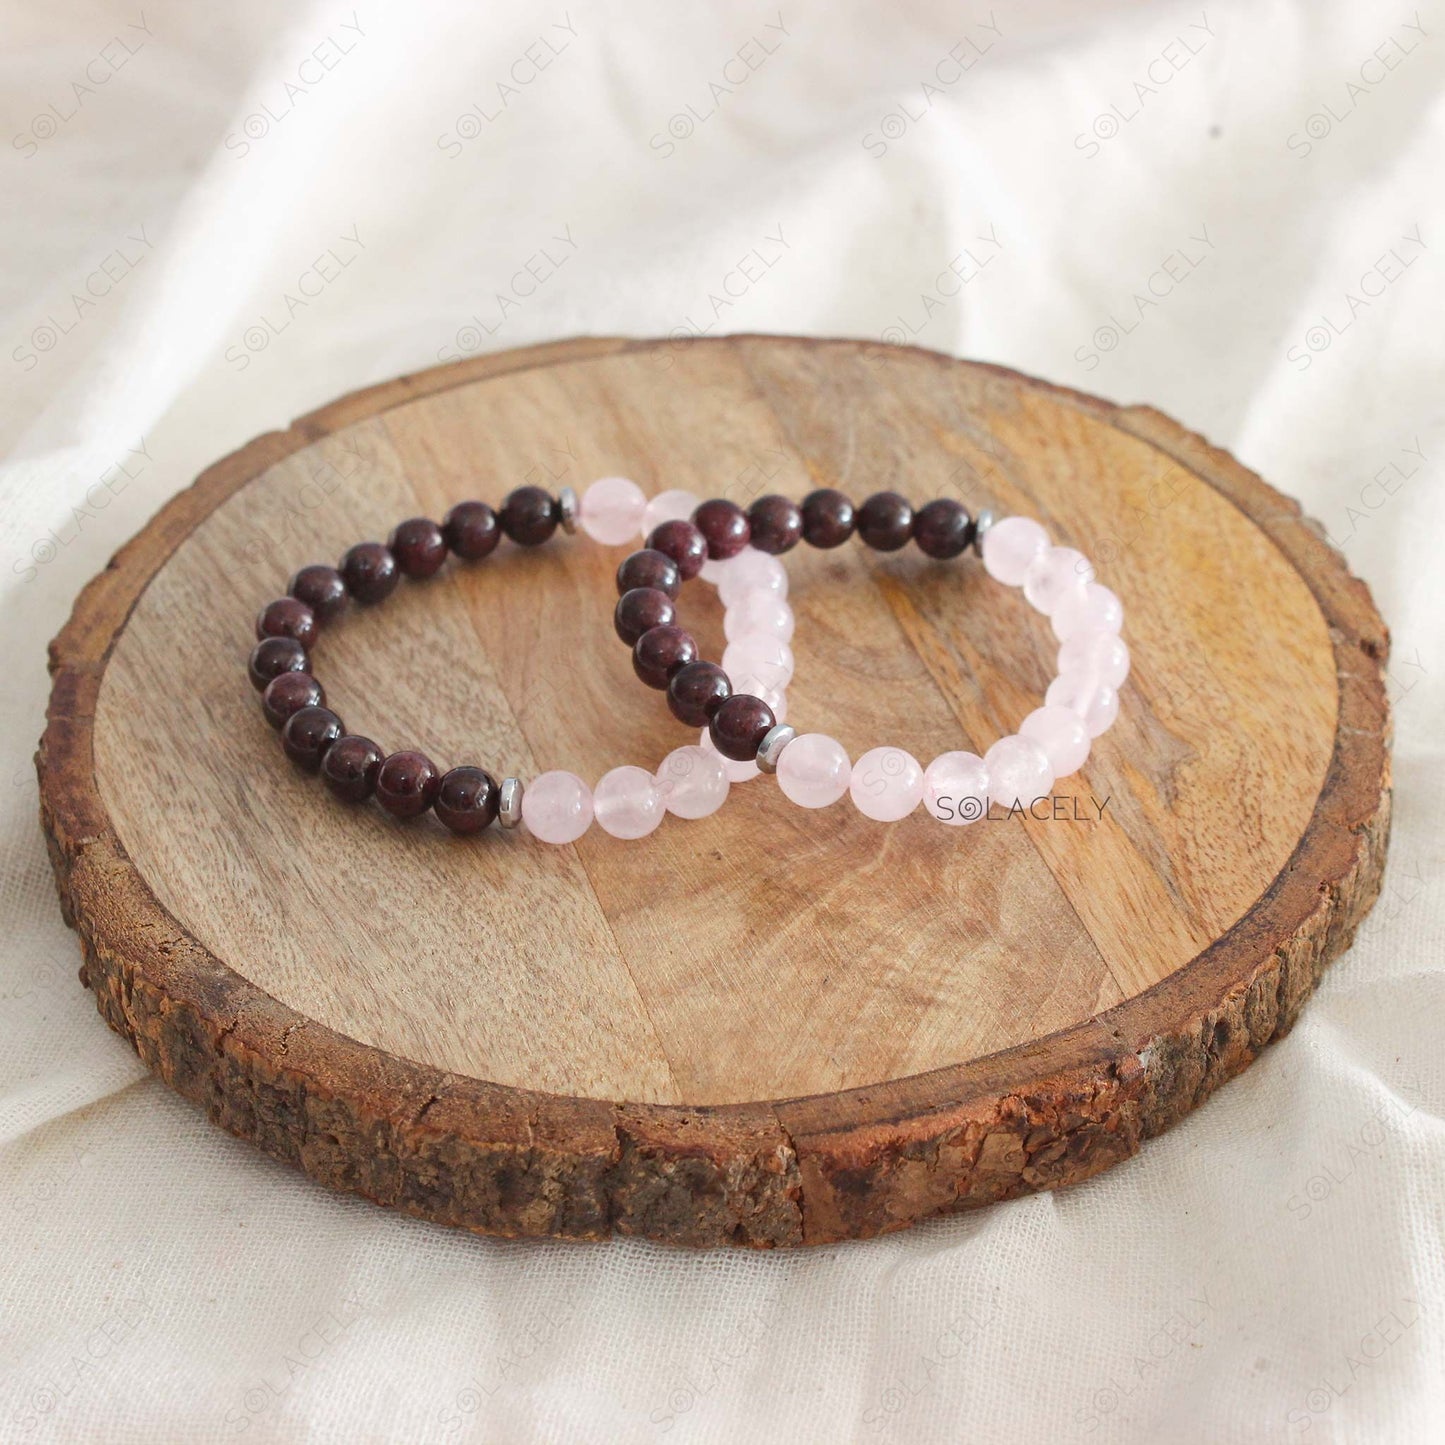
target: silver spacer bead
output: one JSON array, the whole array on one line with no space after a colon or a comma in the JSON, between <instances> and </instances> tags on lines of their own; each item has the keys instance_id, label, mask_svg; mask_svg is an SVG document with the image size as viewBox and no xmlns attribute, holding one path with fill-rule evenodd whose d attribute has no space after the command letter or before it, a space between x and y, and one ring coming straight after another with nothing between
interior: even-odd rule
<instances>
[{"instance_id":1,"label":"silver spacer bead","mask_svg":"<svg viewBox=\"0 0 1445 1445\"><path fill-rule=\"evenodd\" d=\"M574 534L577 527L579 506L577 494L572 487L564 487L559 490L557 498L560 524L566 534Z\"/></svg>"},{"instance_id":2,"label":"silver spacer bead","mask_svg":"<svg viewBox=\"0 0 1445 1445\"><path fill-rule=\"evenodd\" d=\"M795 729L789 725L781 723L771 728L764 737L759 747L756 757L756 762L760 771L767 774L774 774L777 768L778 760L783 750L796 736Z\"/></svg>"},{"instance_id":3,"label":"silver spacer bead","mask_svg":"<svg viewBox=\"0 0 1445 1445\"><path fill-rule=\"evenodd\" d=\"M515 777L508 777L502 782L500 790L498 822L503 829L513 829L519 826L522 820L522 802L524 789L521 780Z\"/></svg>"},{"instance_id":4,"label":"silver spacer bead","mask_svg":"<svg viewBox=\"0 0 1445 1445\"><path fill-rule=\"evenodd\" d=\"M981 557L984 538L988 530L994 525L996 518L993 510L985 509L979 512L975 520L975 531L972 545L975 553Z\"/></svg>"}]
</instances>

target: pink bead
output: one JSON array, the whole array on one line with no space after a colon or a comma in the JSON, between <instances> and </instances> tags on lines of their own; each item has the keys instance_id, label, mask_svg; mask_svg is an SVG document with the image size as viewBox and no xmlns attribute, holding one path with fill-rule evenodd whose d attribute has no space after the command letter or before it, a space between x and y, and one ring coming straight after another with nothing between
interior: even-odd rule
<instances>
[{"instance_id":1,"label":"pink bead","mask_svg":"<svg viewBox=\"0 0 1445 1445\"><path fill-rule=\"evenodd\" d=\"M1051 625L1057 639L1062 642L1077 631L1092 630L1118 633L1123 623L1122 603L1113 591L1097 582L1091 581L1067 588L1050 615Z\"/></svg>"},{"instance_id":2,"label":"pink bead","mask_svg":"<svg viewBox=\"0 0 1445 1445\"><path fill-rule=\"evenodd\" d=\"M1038 743L1046 754L1055 779L1071 775L1082 766L1090 751L1090 736L1081 718L1071 710L1060 706L1047 705L1031 712L1020 726L1019 734Z\"/></svg>"},{"instance_id":3,"label":"pink bead","mask_svg":"<svg viewBox=\"0 0 1445 1445\"><path fill-rule=\"evenodd\" d=\"M665 813L665 796L646 769L629 765L612 769L599 780L593 794L593 806L597 824L614 837L622 839L638 839L657 829Z\"/></svg>"},{"instance_id":4,"label":"pink bead","mask_svg":"<svg viewBox=\"0 0 1445 1445\"><path fill-rule=\"evenodd\" d=\"M866 752L853 767L849 789L853 802L860 812L871 819L888 822L901 820L916 808L923 796L923 771L917 760L903 750L890 747L879 747Z\"/></svg>"},{"instance_id":5,"label":"pink bead","mask_svg":"<svg viewBox=\"0 0 1445 1445\"><path fill-rule=\"evenodd\" d=\"M976 821L985 815L988 805L988 775L983 759L971 752L956 751L943 754L933 760L924 774L923 802L926 809L934 818L951 826L961 826Z\"/></svg>"},{"instance_id":6,"label":"pink bead","mask_svg":"<svg viewBox=\"0 0 1445 1445\"><path fill-rule=\"evenodd\" d=\"M1130 671L1130 657L1128 647L1116 633L1092 629L1074 633L1060 645L1057 657L1058 673L1091 674L1103 685L1116 688L1122 684Z\"/></svg>"},{"instance_id":7,"label":"pink bead","mask_svg":"<svg viewBox=\"0 0 1445 1445\"><path fill-rule=\"evenodd\" d=\"M690 520L693 512L700 503L700 499L691 493L680 489L670 489L657 494L646 505L641 519L640 532L644 539L661 523L674 520Z\"/></svg>"},{"instance_id":8,"label":"pink bead","mask_svg":"<svg viewBox=\"0 0 1445 1445\"><path fill-rule=\"evenodd\" d=\"M1020 586L1036 556L1048 547L1048 537L1042 526L1032 519L1023 517L1007 517L995 522L985 534L982 546L982 559L989 576L1008 585Z\"/></svg>"},{"instance_id":9,"label":"pink bead","mask_svg":"<svg viewBox=\"0 0 1445 1445\"><path fill-rule=\"evenodd\" d=\"M584 781L573 773L561 770L544 772L524 786L522 802L522 817L529 831L541 841L554 844L570 843L581 837L592 823L594 815L593 796Z\"/></svg>"},{"instance_id":10,"label":"pink bead","mask_svg":"<svg viewBox=\"0 0 1445 1445\"><path fill-rule=\"evenodd\" d=\"M784 748L778 761L776 775L781 790L794 804L812 809L828 806L837 801L849 790L852 770L846 751L839 742L829 736L811 733L797 736Z\"/></svg>"},{"instance_id":11,"label":"pink bead","mask_svg":"<svg viewBox=\"0 0 1445 1445\"><path fill-rule=\"evenodd\" d=\"M1093 579L1093 569L1084 556L1075 549L1066 547L1051 547L1034 558L1025 575L1023 586L1025 598L1039 612L1048 615L1071 595L1070 589Z\"/></svg>"},{"instance_id":12,"label":"pink bead","mask_svg":"<svg viewBox=\"0 0 1445 1445\"><path fill-rule=\"evenodd\" d=\"M638 533L647 504L646 496L638 485L629 479L620 477L606 477L591 483L581 498L579 519L581 527L588 536L605 545L620 545L633 539Z\"/></svg>"},{"instance_id":13,"label":"pink bead","mask_svg":"<svg viewBox=\"0 0 1445 1445\"><path fill-rule=\"evenodd\" d=\"M749 547L735 557L720 563L719 597L725 607L735 605L748 593L760 591L771 593L781 599L787 598L789 584L787 571L783 563L776 557Z\"/></svg>"},{"instance_id":14,"label":"pink bead","mask_svg":"<svg viewBox=\"0 0 1445 1445\"><path fill-rule=\"evenodd\" d=\"M698 746L684 746L676 749L665 758L654 777L655 784L664 797L666 810L684 819L702 818L716 812L726 800L730 786L721 755Z\"/></svg>"},{"instance_id":15,"label":"pink bead","mask_svg":"<svg viewBox=\"0 0 1445 1445\"><path fill-rule=\"evenodd\" d=\"M724 652L721 665L730 678L747 676L759 679L767 688L775 690L785 688L792 678L794 670L794 657L789 645L776 637L765 634L752 633L739 637L729 643Z\"/></svg>"},{"instance_id":16,"label":"pink bead","mask_svg":"<svg viewBox=\"0 0 1445 1445\"><path fill-rule=\"evenodd\" d=\"M983 756L988 775L990 801L1009 809L1016 805L1026 807L1037 798L1048 795L1054 780L1047 755L1041 745L1032 739L1011 735L998 740Z\"/></svg>"},{"instance_id":17,"label":"pink bead","mask_svg":"<svg viewBox=\"0 0 1445 1445\"><path fill-rule=\"evenodd\" d=\"M701 730L700 741L701 748L719 758L723 765L725 773L730 783L738 783L747 781L759 776L760 771L755 761L742 762L727 758L718 753L712 741L709 728L705 727Z\"/></svg>"},{"instance_id":18,"label":"pink bead","mask_svg":"<svg viewBox=\"0 0 1445 1445\"><path fill-rule=\"evenodd\" d=\"M724 634L731 642L750 633L761 633L776 637L784 643L790 642L795 629L795 617L787 602L771 593L752 591L728 606L724 618Z\"/></svg>"},{"instance_id":19,"label":"pink bead","mask_svg":"<svg viewBox=\"0 0 1445 1445\"><path fill-rule=\"evenodd\" d=\"M1099 682L1093 674L1086 672L1060 674L1050 685L1045 696L1046 705L1066 707L1080 717L1090 738L1098 737L1112 725L1118 715L1119 701L1116 690Z\"/></svg>"},{"instance_id":20,"label":"pink bead","mask_svg":"<svg viewBox=\"0 0 1445 1445\"><path fill-rule=\"evenodd\" d=\"M787 709L786 688L769 688L761 678L748 674L733 675L729 674L734 693L758 696L774 713L776 721L780 723L786 721Z\"/></svg>"}]
</instances>

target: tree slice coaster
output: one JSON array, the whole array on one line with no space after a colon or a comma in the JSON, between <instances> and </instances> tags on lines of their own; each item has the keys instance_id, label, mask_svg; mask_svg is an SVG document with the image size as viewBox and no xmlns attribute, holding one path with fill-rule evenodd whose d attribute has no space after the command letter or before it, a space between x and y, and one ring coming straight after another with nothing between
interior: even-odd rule
<instances>
[{"instance_id":1,"label":"tree slice coaster","mask_svg":"<svg viewBox=\"0 0 1445 1445\"><path fill-rule=\"evenodd\" d=\"M1289 1028L1325 964L1347 946L1379 887L1389 821L1387 634L1367 591L1288 499L1166 417L929 353L840 341L745 336L688 344L584 339L474 360L353 394L225 458L167 506L85 590L52 650L54 685L39 761L43 817L62 898L103 1016L167 1082L228 1129L323 1181L421 1216L486 1233L778 1246L874 1235L934 1214L1080 1180L1137 1151ZM835 485L858 499L883 488L1039 517L1056 541L1080 547L1123 599L1134 662L1118 722L1041 818L998 817L953 830L925 815L878 825L843 802L821 813L795 809L766 778L738 786L720 814L622 843L594 828L576 847L551 848L521 832L470 841L340 804L286 762L244 674L254 612L301 566L472 494L493 501L524 480L554 487L612 474L737 500ZM634 676L609 621L620 556L581 536L447 570L331 627L316 658L332 704L356 732L502 775L656 764L694 738ZM798 626L790 722L839 737L852 755L887 742L918 756L987 747L1041 702L1057 647L1045 621L971 562L849 547L788 554ZM695 584L683 596L705 656L722 647L716 594Z\"/></svg>"}]
</instances>

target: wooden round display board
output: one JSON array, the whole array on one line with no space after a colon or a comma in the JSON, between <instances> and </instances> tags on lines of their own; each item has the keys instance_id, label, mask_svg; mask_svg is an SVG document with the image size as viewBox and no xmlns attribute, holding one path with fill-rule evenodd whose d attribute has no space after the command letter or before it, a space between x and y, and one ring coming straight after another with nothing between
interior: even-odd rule
<instances>
[{"instance_id":1,"label":"wooden round display board","mask_svg":"<svg viewBox=\"0 0 1445 1445\"><path fill-rule=\"evenodd\" d=\"M54 687L39 761L43 815L63 903L102 1013L154 1070L223 1126L323 1181L424 1217L487 1233L776 1246L870 1236L935 1214L1082 1179L1136 1152L1288 1029L1325 964L1345 947L1377 893L1389 822L1387 634L1367 592L1288 499L1169 419L931 353L839 341L744 337L684 344L587 339L479 359L353 394L219 462L165 508L86 589L52 651ZM1134 663L1117 723L1041 818L998 817L955 830L919 812L893 826L867 821L846 800L821 813L795 809L767 778L737 786L721 813L621 843L595 828L575 847L550 848L519 832L458 841L430 820L399 826L374 807L350 811L286 762L245 675L253 615L297 567L474 494L493 501L524 480L555 487L617 473L706 496L892 489L1032 515L1091 557L1123 601ZM331 703L357 732L506 775L646 764L695 739L636 678L610 624L618 550L578 535L402 587L382 609L356 610L324 634L316 661ZM969 557L947 564L849 547L788 554L798 626L790 721L862 750L891 742L926 760L949 749L984 750L1041 702L1057 647L1045 622ZM717 596L700 584L683 591L684 616L708 656L722 646Z\"/></svg>"}]
</instances>

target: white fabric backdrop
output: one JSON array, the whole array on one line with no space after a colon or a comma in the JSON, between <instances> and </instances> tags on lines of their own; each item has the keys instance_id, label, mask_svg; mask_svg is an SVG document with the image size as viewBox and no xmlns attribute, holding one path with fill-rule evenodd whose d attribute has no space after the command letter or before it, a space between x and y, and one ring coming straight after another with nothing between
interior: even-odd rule
<instances>
[{"instance_id":1,"label":"white fabric backdrop","mask_svg":"<svg viewBox=\"0 0 1445 1445\"><path fill-rule=\"evenodd\" d=\"M1333 2L1050 4L735 7L613 6L205 6L9 0L4 19L0 319L4 636L0 997L0 1440L406 1441L1425 1441L1445 1438L1445 1076L1441 602L1445 12ZM32 754L45 702L44 650L83 580L205 462L347 390L459 354L581 333L661 334L680 327L905 337L1172 412L1305 501L1370 585L1395 634L1396 826L1384 898L1291 1037L1142 1156L1085 1185L860 1245L774 1256L490 1242L415 1223L326 1191L219 1132L146 1075L75 983L76 943L60 923L37 823Z\"/></svg>"}]
</instances>

